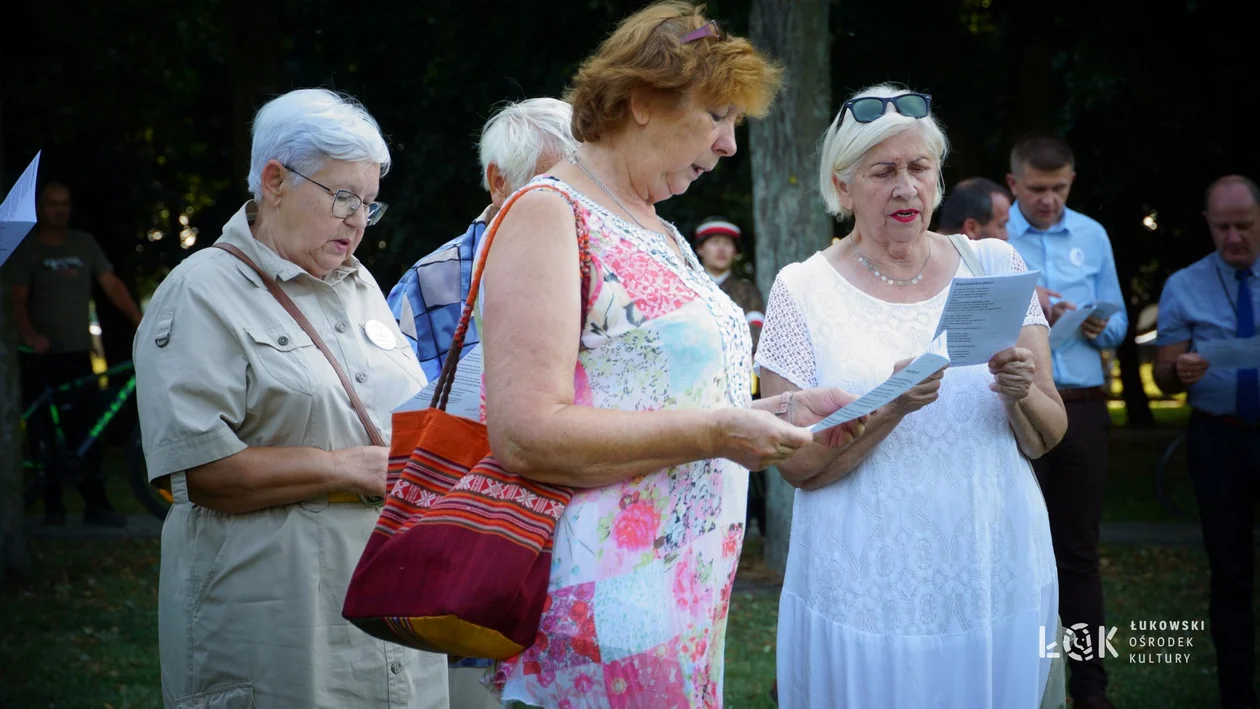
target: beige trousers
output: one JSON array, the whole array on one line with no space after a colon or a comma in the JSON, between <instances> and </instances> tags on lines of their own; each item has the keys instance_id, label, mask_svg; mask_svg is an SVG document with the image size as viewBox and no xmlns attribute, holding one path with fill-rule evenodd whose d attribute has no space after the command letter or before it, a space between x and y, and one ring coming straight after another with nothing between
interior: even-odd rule
<instances>
[{"instance_id":1,"label":"beige trousers","mask_svg":"<svg viewBox=\"0 0 1260 709\"><path fill-rule=\"evenodd\" d=\"M340 617L351 574L379 515L374 509L358 504L329 504L326 498L242 515L224 515L188 503L183 474L171 475L175 502L163 527L159 589L159 638L164 705L174 709L450 709L445 656L412 650L370 637Z\"/></svg>"}]
</instances>

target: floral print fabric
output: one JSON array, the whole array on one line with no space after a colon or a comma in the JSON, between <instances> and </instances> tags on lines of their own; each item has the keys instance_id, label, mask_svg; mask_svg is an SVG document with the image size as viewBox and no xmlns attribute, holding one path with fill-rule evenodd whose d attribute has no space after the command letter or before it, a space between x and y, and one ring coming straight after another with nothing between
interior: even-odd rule
<instances>
[{"instance_id":1,"label":"floral print fabric","mask_svg":"<svg viewBox=\"0 0 1260 709\"><path fill-rule=\"evenodd\" d=\"M728 460L705 460L666 469L603 488L578 490L557 526L548 599L534 646L498 667L495 678L505 700L558 709L687 708L721 706L724 637L730 594L742 542L748 471ZM682 258L670 248L666 235L646 231L623 221L558 179L538 177L568 195L579 227L590 236L591 268L575 382L577 405L632 411L725 408L750 404L751 340L744 314L706 275L686 242L673 230Z\"/></svg>"}]
</instances>

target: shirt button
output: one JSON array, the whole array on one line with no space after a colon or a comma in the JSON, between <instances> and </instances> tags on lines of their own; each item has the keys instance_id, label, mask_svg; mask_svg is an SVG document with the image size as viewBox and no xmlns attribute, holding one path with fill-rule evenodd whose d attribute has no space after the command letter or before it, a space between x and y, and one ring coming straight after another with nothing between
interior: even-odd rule
<instances>
[{"instance_id":1,"label":"shirt button","mask_svg":"<svg viewBox=\"0 0 1260 709\"><path fill-rule=\"evenodd\" d=\"M289 337L281 335L277 340L278 344L282 346L286 346L289 342Z\"/></svg>"},{"instance_id":2,"label":"shirt button","mask_svg":"<svg viewBox=\"0 0 1260 709\"><path fill-rule=\"evenodd\" d=\"M367 381L367 377L366 373L361 372L355 375L355 380L361 384Z\"/></svg>"},{"instance_id":3,"label":"shirt button","mask_svg":"<svg viewBox=\"0 0 1260 709\"><path fill-rule=\"evenodd\" d=\"M347 326L344 322L340 322L335 325L335 330L339 333L343 333L347 331Z\"/></svg>"},{"instance_id":4,"label":"shirt button","mask_svg":"<svg viewBox=\"0 0 1260 709\"><path fill-rule=\"evenodd\" d=\"M402 669L402 663L395 661L390 666L390 671L394 674L399 674Z\"/></svg>"}]
</instances>

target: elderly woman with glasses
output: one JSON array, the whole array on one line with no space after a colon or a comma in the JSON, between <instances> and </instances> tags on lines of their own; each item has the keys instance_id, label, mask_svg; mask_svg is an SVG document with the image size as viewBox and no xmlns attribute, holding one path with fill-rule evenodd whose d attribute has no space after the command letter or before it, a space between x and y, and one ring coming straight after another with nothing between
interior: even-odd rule
<instances>
[{"instance_id":1,"label":"elderly woman with glasses","mask_svg":"<svg viewBox=\"0 0 1260 709\"><path fill-rule=\"evenodd\" d=\"M1057 579L1046 508L1027 458L1040 456L1058 443L1066 429L1066 415L1052 381L1046 322L1033 296L1015 347L996 353L986 365L955 367L939 372L871 416L863 436L844 450L806 450L779 466L796 491L789 556L778 618L778 696L784 709L896 707L1036 709L1047 696L1062 696L1061 677L1051 683L1046 645L1057 636ZM946 138L931 113L930 97L883 84L863 91L845 104L824 137L819 186L830 213L854 222L848 236L802 263L789 265L775 278L757 357L766 396L822 385L867 393L929 347L954 277L998 276L1027 270L1018 254L1002 240L955 241L927 230L941 197Z\"/></svg>"},{"instance_id":2,"label":"elderly woman with glasses","mask_svg":"<svg viewBox=\"0 0 1260 709\"><path fill-rule=\"evenodd\" d=\"M298 90L273 100L260 110L254 123L249 201L226 223L216 245L193 254L172 271L155 293L134 342L139 411L149 475L154 484L169 486L175 501L163 528L159 593L159 632L164 706L184 709L395 707L447 709L446 657L405 649L368 636L340 617L348 581L379 515L373 498L385 494L391 411L425 384L424 374L394 320L376 281L352 254L386 207L375 199L391 158L375 120L354 100L323 90ZM292 312L268 291L273 285L292 301Z\"/></svg>"}]
</instances>

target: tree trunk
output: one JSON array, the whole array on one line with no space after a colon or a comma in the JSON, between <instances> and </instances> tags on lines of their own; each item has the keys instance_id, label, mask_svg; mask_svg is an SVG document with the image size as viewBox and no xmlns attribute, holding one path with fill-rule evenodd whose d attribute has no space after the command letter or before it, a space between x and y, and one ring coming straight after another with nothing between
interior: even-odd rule
<instances>
[{"instance_id":1,"label":"tree trunk","mask_svg":"<svg viewBox=\"0 0 1260 709\"><path fill-rule=\"evenodd\" d=\"M1129 331L1116 351L1126 411L1126 426L1148 428L1156 424L1141 377L1141 363L1140 350L1134 338L1137 333L1137 323L1141 310L1140 306L1131 306L1132 300L1130 296L1131 285L1135 274L1129 258L1117 258L1116 263L1119 281L1129 320Z\"/></svg>"},{"instance_id":2,"label":"tree trunk","mask_svg":"<svg viewBox=\"0 0 1260 709\"><path fill-rule=\"evenodd\" d=\"M1120 376L1126 410L1126 426L1147 428L1155 426L1155 420L1150 405L1150 400L1145 391L1140 372L1141 361L1139 348L1132 337L1127 337L1116 352L1120 370ZM1140 311L1136 309L1129 309L1129 318L1136 318Z\"/></svg>"},{"instance_id":3,"label":"tree trunk","mask_svg":"<svg viewBox=\"0 0 1260 709\"><path fill-rule=\"evenodd\" d=\"M830 0L752 0L750 23L751 39L756 46L781 61L786 71L786 85L769 116L750 125L750 145L753 174L756 274L758 287L767 295L779 270L790 263L802 261L828 244L833 226L818 195L815 146L831 119L830 68L831 33L829 19ZM790 532L793 492L774 468L767 472L765 550L765 564L782 574L785 567Z\"/></svg>"},{"instance_id":4,"label":"tree trunk","mask_svg":"<svg viewBox=\"0 0 1260 709\"><path fill-rule=\"evenodd\" d=\"M19 381L16 327L12 321L9 288L4 277L4 270L0 267L0 584L12 576L22 576L29 572L30 564L24 531L23 476L21 456L22 446L20 428L21 398ZM3 155L0 151L0 196L5 185ZM3 146L2 120L0 122L0 146ZM4 113L0 104L0 116Z\"/></svg>"},{"instance_id":5,"label":"tree trunk","mask_svg":"<svg viewBox=\"0 0 1260 709\"><path fill-rule=\"evenodd\" d=\"M25 517L23 496L24 484L22 462L22 446L20 425L21 399L18 365L16 329L10 321L12 303L8 293L9 287L0 269L0 583L11 576L24 576L29 570L29 559L24 530Z\"/></svg>"}]
</instances>

